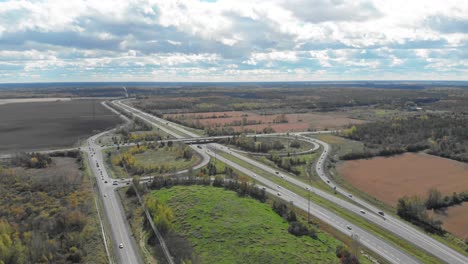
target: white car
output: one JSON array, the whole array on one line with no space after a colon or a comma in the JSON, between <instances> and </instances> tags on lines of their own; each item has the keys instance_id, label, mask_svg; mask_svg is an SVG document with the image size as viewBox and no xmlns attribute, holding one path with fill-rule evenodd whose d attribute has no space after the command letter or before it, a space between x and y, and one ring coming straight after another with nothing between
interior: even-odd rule
<instances>
[{"instance_id":1,"label":"white car","mask_svg":"<svg viewBox=\"0 0 468 264\"><path fill-rule=\"evenodd\" d=\"M361 210L359 211L363 214L367 213L363 210Z\"/></svg>"},{"instance_id":2,"label":"white car","mask_svg":"<svg viewBox=\"0 0 468 264\"><path fill-rule=\"evenodd\" d=\"M123 247L123 243L120 243L119 246L120 249L124 248Z\"/></svg>"},{"instance_id":3,"label":"white car","mask_svg":"<svg viewBox=\"0 0 468 264\"><path fill-rule=\"evenodd\" d=\"M348 230L352 230L352 227L349 225L346 226Z\"/></svg>"}]
</instances>

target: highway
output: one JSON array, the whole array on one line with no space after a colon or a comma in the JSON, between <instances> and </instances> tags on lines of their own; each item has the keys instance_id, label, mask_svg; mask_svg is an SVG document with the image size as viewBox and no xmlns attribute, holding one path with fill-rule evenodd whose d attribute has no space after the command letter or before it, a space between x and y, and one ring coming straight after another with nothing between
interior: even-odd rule
<instances>
[{"instance_id":1,"label":"highway","mask_svg":"<svg viewBox=\"0 0 468 264\"><path fill-rule=\"evenodd\" d=\"M337 192L341 193L345 197L352 199L354 203L349 202L336 196L310 186L288 175L282 173L283 179L304 188L308 188L324 198L339 205L344 208L366 219L395 234L419 247L447 263L468 263L468 258L440 242L427 235L421 231L399 219L388 215L382 216L378 214L379 209L361 200L354 197L350 197L351 194L334 184L326 175L324 169L324 162L329 154L330 148L325 142L314 139L312 141L323 146L324 150L316 164L315 169L320 178L329 184L331 188L336 187ZM118 105L135 114L144 116L147 121L155 121L175 129L187 136L196 137L200 136L183 128L182 126L150 115L120 102L117 102ZM275 169L253 160L237 153L229 151L229 155L233 155L270 173L276 173ZM329 133L330 132L310 132L294 133L298 136L303 136L309 134ZM227 152L228 148L219 146L217 149L221 151ZM283 133L277 133L276 135L286 135ZM209 144L211 148L217 144ZM183 138L179 134L179 138Z\"/></svg>"},{"instance_id":2,"label":"highway","mask_svg":"<svg viewBox=\"0 0 468 264\"><path fill-rule=\"evenodd\" d=\"M366 247L370 249L391 263L419 263L417 260L372 234L361 228L354 226L344 219L332 212L312 202L310 204L310 213L322 221L330 225L340 231L348 235L355 234L359 236L360 242ZM207 144L207 153L226 164L248 176L253 178L263 186L268 187L267 191L272 194L287 202L291 202L297 207L305 211L308 211L308 200L285 188L245 168L230 160L215 154L215 151L225 151L226 147L215 143Z\"/></svg>"},{"instance_id":3,"label":"highway","mask_svg":"<svg viewBox=\"0 0 468 264\"><path fill-rule=\"evenodd\" d=\"M325 173L325 162L330 152L330 146L326 143L317 139L312 139L316 142L323 146L323 151L318 160L315 169L318 176L327 184L332 188L335 187L337 192L359 204L362 208L359 210L366 210L377 215L381 220L386 219L379 225L406 239L413 242L414 244L436 256L445 262L453 264L458 263L468 263L468 257L467 257L429 236L425 234L401 220L386 213L384 217L379 215L382 210L357 197L353 196L349 192L335 184Z\"/></svg>"},{"instance_id":4,"label":"highway","mask_svg":"<svg viewBox=\"0 0 468 264\"><path fill-rule=\"evenodd\" d=\"M417 260L403 252L387 242L368 232L358 227L351 226L346 220L338 216L332 212L318 205L311 203L313 206L312 214L342 232L349 235L353 232L357 234L360 238L361 243L384 258L391 263L419 263ZM275 190L282 189L279 197L288 201L292 201L295 205L304 210L307 210L307 200L291 191L284 188L258 175L256 175L251 171L219 155L217 159L250 176L266 186L271 190ZM170 134L177 138L181 138L187 136L198 137L198 135L183 128L178 125L168 122L166 120L155 117L117 101L115 104L130 112L155 126L157 126L161 129L166 129L165 126L169 126L186 135L183 136L173 131ZM213 156L215 155L214 150L226 151L231 152L227 148L215 143L209 143L206 148L198 149L207 154ZM269 170L274 170L263 164L257 164L258 167ZM233 152L231 155L241 155ZM269 172L275 174L275 171ZM335 197L334 199L342 200ZM348 226L353 229L349 230Z\"/></svg>"},{"instance_id":5,"label":"highway","mask_svg":"<svg viewBox=\"0 0 468 264\"><path fill-rule=\"evenodd\" d=\"M104 165L104 160L99 145L96 144L96 139L108 132L103 132L88 139L88 145L85 151L88 152L88 159L93 175L95 175L98 188L102 199L103 209L110 227L110 231L113 243L113 251L117 257L119 263L143 263L139 255L138 250L131 231L126 220L125 214L120 201L113 187L113 179L109 177ZM123 243L123 248L119 248L119 243Z\"/></svg>"}]
</instances>

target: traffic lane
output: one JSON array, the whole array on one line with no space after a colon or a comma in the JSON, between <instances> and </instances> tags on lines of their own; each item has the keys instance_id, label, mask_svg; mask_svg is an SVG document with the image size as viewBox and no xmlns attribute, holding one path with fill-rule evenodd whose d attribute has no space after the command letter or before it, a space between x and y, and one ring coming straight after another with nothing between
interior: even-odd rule
<instances>
[{"instance_id":1,"label":"traffic lane","mask_svg":"<svg viewBox=\"0 0 468 264\"><path fill-rule=\"evenodd\" d=\"M372 235L361 229L357 228L361 237L365 239L366 247L378 253L385 249L385 252L392 252L392 254L382 254L390 263L419 263L418 261L390 245L378 239ZM249 176L253 177L267 187L281 193L285 194L278 197L289 202L291 201L300 205L304 202L304 198L296 195L291 191L269 180L264 178L245 168L221 156L217 156L217 159L227 164L237 170ZM347 221L323 208L311 202L311 208L314 208L313 215L341 231L347 230L346 225L350 225ZM208 152L209 155L214 156L214 152ZM377 243L371 243L371 241L380 241ZM281 191L279 191L278 186L280 187ZM307 207L304 208L307 212ZM337 221L332 221L333 218Z\"/></svg>"},{"instance_id":2,"label":"traffic lane","mask_svg":"<svg viewBox=\"0 0 468 264\"><path fill-rule=\"evenodd\" d=\"M324 151L321 155L316 167L316 172L322 180L331 186L335 186L337 192L359 204L370 212L374 213L384 220L386 220L384 224L380 225L386 225L388 229L402 237L406 238L410 242L428 252L449 263L459 263L461 264L468 263L468 258L465 256L419 231L413 227L405 223L401 220L386 213L384 217L378 213L383 211L361 199L351 196L353 195L337 185L325 174L324 164L330 152L330 146L324 142L316 139L316 141L324 147Z\"/></svg>"},{"instance_id":3,"label":"traffic lane","mask_svg":"<svg viewBox=\"0 0 468 264\"><path fill-rule=\"evenodd\" d=\"M106 171L103 162L103 158L99 146L95 142L96 138L102 135L98 134L97 136L92 138L90 143L88 142L93 154L94 155L89 155L92 172L97 178L98 187L102 196L106 195L102 200L105 213L108 220L113 241L113 245L114 251L119 259L120 263L142 263L137 252L135 249L135 244L124 221L125 217L123 211L119 206L119 202L114 192L109 190L108 186L112 183ZM119 243L125 244L122 249L118 248ZM109 182L106 185L105 181Z\"/></svg>"}]
</instances>

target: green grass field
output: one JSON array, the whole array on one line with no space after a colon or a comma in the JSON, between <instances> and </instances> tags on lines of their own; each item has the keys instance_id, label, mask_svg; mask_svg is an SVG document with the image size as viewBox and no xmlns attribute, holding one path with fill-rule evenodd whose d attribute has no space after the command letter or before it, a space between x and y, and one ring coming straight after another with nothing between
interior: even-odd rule
<instances>
[{"instance_id":1,"label":"green grass field","mask_svg":"<svg viewBox=\"0 0 468 264\"><path fill-rule=\"evenodd\" d=\"M177 186L172 188L155 191L151 194L172 208L176 216L174 224L175 231L188 238L194 247L195 251L202 263L340 263L335 254L335 247L342 243L325 233L319 231L317 240L307 237L296 237L288 233L288 223L273 211L268 204L264 204L249 198L241 198L234 192L219 188L200 186Z\"/></svg>"},{"instance_id":2,"label":"green grass field","mask_svg":"<svg viewBox=\"0 0 468 264\"><path fill-rule=\"evenodd\" d=\"M441 263L436 258L406 241L393 234L382 229L376 225L351 212L350 212L335 204L317 195L313 194L310 197L312 202L314 202L319 205L332 211L338 215L346 219L354 224L366 229L376 235L385 239L392 244L416 257L419 260L424 263ZM266 178L290 190L303 197L307 197L307 191L274 175L268 173L244 161L230 155L221 152L221 156L222 156L256 173L256 174Z\"/></svg>"},{"instance_id":3,"label":"green grass field","mask_svg":"<svg viewBox=\"0 0 468 264\"><path fill-rule=\"evenodd\" d=\"M138 163L144 165L161 164L165 164L167 166L175 168L174 172L186 169L199 163L202 158L194 152L193 156L191 160L187 160L183 158L178 158L173 148L164 147L164 148L149 149L142 153L136 154L134 156ZM105 165L108 170L110 176L117 179L130 177L132 175L127 175L122 167L112 164L111 158L119 154L118 150L115 148L103 150L103 155L105 158ZM124 152L126 148L121 148L120 152ZM107 155L107 151L111 153L111 157Z\"/></svg>"}]
</instances>

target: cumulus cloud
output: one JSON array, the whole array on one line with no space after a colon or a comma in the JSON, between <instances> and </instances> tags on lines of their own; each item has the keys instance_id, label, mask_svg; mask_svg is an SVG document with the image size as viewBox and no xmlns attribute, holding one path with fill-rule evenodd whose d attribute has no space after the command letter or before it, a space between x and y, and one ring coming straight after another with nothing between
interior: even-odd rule
<instances>
[{"instance_id":1,"label":"cumulus cloud","mask_svg":"<svg viewBox=\"0 0 468 264\"><path fill-rule=\"evenodd\" d=\"M377 78L381 76L404 79L430 76L442 79L452 78L465 79L468 54L468 3L461 0L430 1L384 0L359 0L355 1L333 0L220 0L216 1L182 0L47 0L32 1L20 0L0 2L0 82L45 81L121 80L125 78L144 81L175 80L202 80L206 81L233 80L296 80Z\"/></svg>"}]
</instances>

